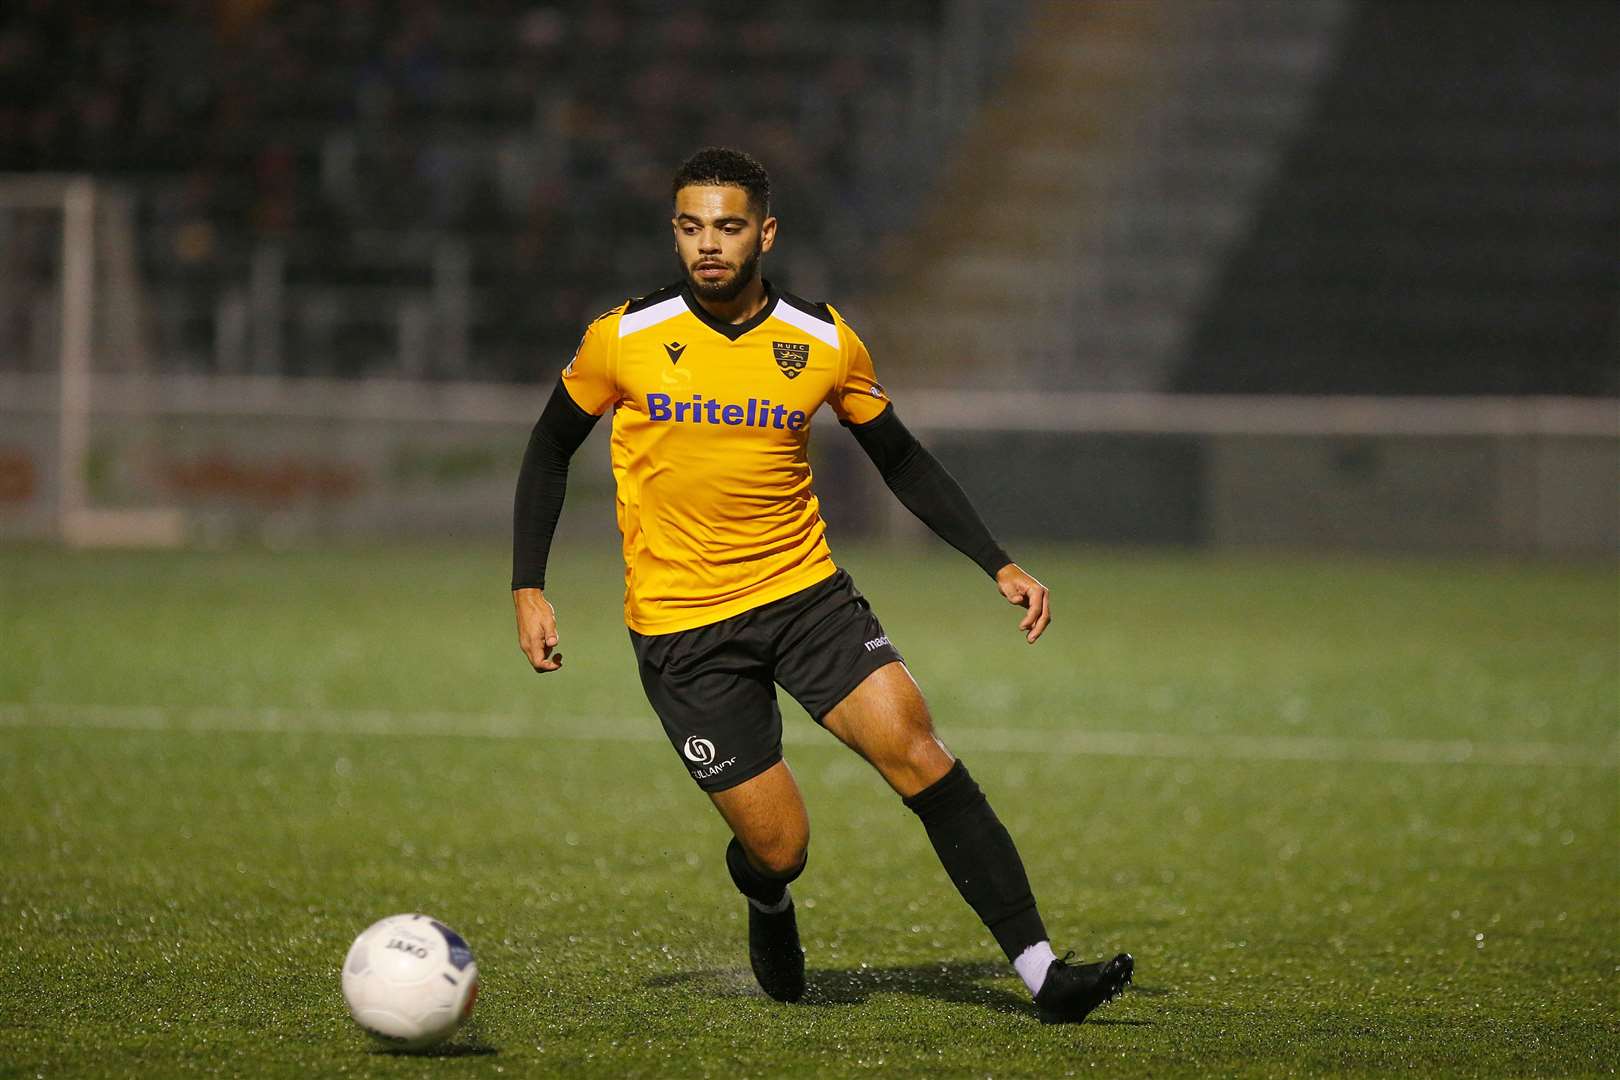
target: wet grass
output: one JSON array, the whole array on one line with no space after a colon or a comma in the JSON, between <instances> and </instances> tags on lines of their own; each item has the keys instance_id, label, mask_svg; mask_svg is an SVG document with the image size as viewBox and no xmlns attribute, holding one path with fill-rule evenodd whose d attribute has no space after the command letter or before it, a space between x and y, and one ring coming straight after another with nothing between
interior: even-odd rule
<instances>
[{"instance_id":1,"label":"wet grass","mask_svg":"<svg viewBox=\"0 0 1620 1080\"><path fill-rule=\"evenodd\" d=\"M1014 615L963 560L853 551L846 561L928 693L944 735L977 748L963 755L1018 840L1058 948L1136 953L1137 988L1078 1029L1041 1026L983 929L949 888L917 824L871 773L787 704L791 759L810 800L816 840L799 896L812 985L805 1004L785 1008L760 997L746 968L742 910L720 864L725 831L662 742L630 667L611 556L563 561L554 572L568 666L543 681L527 671L513 643L500 553L432 551L83 555L0 549L0 926L0 1076L877 1076L1000 1075L1598 1074L1620 1062L1620 625L1614 569L1471 562L1241 559L1045 550L1025 560L1056 589L1058 623L1034 649L1013 632ZM468 936L484 974L477 1018L439 1055L408 1057L378 1051L347 1021L336 975L351 936L383 913L428 910ZM1141 745L1115 757L1077 753L1073 732L1147 733L1226 747L1207 759ZM1442 750L1462 744L1532 751L1458 762Z\"/></svg>"}]
</instances>

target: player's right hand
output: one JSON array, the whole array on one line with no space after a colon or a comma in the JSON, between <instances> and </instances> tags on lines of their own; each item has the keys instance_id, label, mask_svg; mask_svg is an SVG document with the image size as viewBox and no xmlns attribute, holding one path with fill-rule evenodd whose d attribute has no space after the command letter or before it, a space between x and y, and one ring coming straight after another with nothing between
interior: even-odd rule
<instances>
[{"instance_id":1,"label":"player's right hand","mask_svg":"<svg viewBox=\"0 0 1620 1080\"><path fill-rule=\"evenodd\" d=\"M513 589L513 595L520 647L537 673L544 673L561 669L563 658L562 652L555 650L559 643L555 611L540 589L534 588Z\"/></svg>"}]
</instances>

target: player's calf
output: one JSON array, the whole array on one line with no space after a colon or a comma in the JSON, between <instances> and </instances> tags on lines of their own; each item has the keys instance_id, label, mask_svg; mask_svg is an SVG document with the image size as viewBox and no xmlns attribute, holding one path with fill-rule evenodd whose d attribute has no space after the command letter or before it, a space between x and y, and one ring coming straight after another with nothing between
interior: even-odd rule
<instances>
[{"instance_id":1,"label":"player's calf","mask_svg":"<svg viewBox=\"0 0 1620 1080\"><path fill-rule=\"evenodd\" d=\"M750 963L757 980L766 994L777 1001L792 1002L799 1000L805 989L804 953L800 943L793 901L787 886L803 872L803 862L783 876L766 875L752 865L741 844L734 838L727 847L726 862L734 883L748 901Z\"/></svg>"},{"instance_id":2,"label":"player's calf","mask_svg":"<svg viewBox=\"0 0 1620 1080\"><path fill-rule=\"evenodd\" d=\"M1044 1019L1055 1022L1076 1022L1119 993L1130 980L1134 964L1128 953L1103 963L1075 966L1055 957L1016 846L966 767L958 760L942 778L903 801L922 821L938 857L959 892L986 925L1029 990Z\"/></svg>"},{"instance_id":3,"label":"player's calf","mask_svg":"<svg viewBox=\"0 0 1620 1080\"><path fill-rule=\"evenodd\" d=\"M920 819L945 870L960 893L991 932L1011 963L1033 945L1049 940L1020 857L1012 839L963 763L957 760L942 778L903 801Z\"/></svg>"}]
</instances>

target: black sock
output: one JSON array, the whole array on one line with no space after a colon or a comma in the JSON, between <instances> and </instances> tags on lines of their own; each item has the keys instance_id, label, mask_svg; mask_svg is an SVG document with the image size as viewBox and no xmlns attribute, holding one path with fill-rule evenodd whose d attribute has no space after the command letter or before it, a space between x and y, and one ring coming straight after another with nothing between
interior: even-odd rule
<instances>
[{"instance_id":1,"label":"black sock","mask_svg":"<svg viewBox=\"0 0 1620 1080\"><path fill-rule=\"evenodd\" d=\"M788 885L802 874L805 862L787 875L779 876L768 875L756 869L748 861L740 842L734 837L726 849L726 863L731 876L738 890L746 897L766 907L771 907L780 903Z\"/></svg>"},{"instance_id":2,"label":"black sock","mask_svg":"<svg viewBox=\"0 0 1620 1080\"><path fill-rule=\"evenodd\" d=\"M922 791L902 801L918 815L947 874L1011 960L1047 937L1021 860L1012 839L959 759L945 776Z\"/></svg>"}]
</instances>

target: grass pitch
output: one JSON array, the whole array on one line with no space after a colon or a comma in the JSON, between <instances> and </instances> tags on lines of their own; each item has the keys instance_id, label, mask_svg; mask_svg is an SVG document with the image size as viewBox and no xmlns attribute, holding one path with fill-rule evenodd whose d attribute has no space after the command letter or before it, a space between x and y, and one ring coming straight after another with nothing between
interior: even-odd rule
<instances>
[{"instance_id":1,"label":"grass pitch","mask_svg":"<svg viewBox=\"0 0 1620 1080\"><path fill-rule=\"evenodd\" d=\"M680 767L641 695L619 613L612 557L562 558L552 571L567 667L540 679L516 651L501 553L433 551L81 555L0 549L0 913L9 941L0 960L0 1076L976 1076L1608 1073L1620 1062L1619 615L1612 567L1146 556L1051 549L1024 559L1054 589L1056 624L1039 646L1023 645L1013 611L957 556L844 553L931 701L942 734L969 764L1019 843L1056 945L1092 956L1127 948L1138 958L1137 988L1080 1027L1042 1027L988 936L949 887L918 825L874 775L787 702L788 753L809 798L815 840L798 896L812 984L807 1003L785 1008L760 996L746 967L743 909L723 870L724 827ZM381 1053L346 1018L337 973L350 938L382 914L429 911L470 938L484 977L477 1018L439 1057Z\"/></svg>"}]
</instances>

